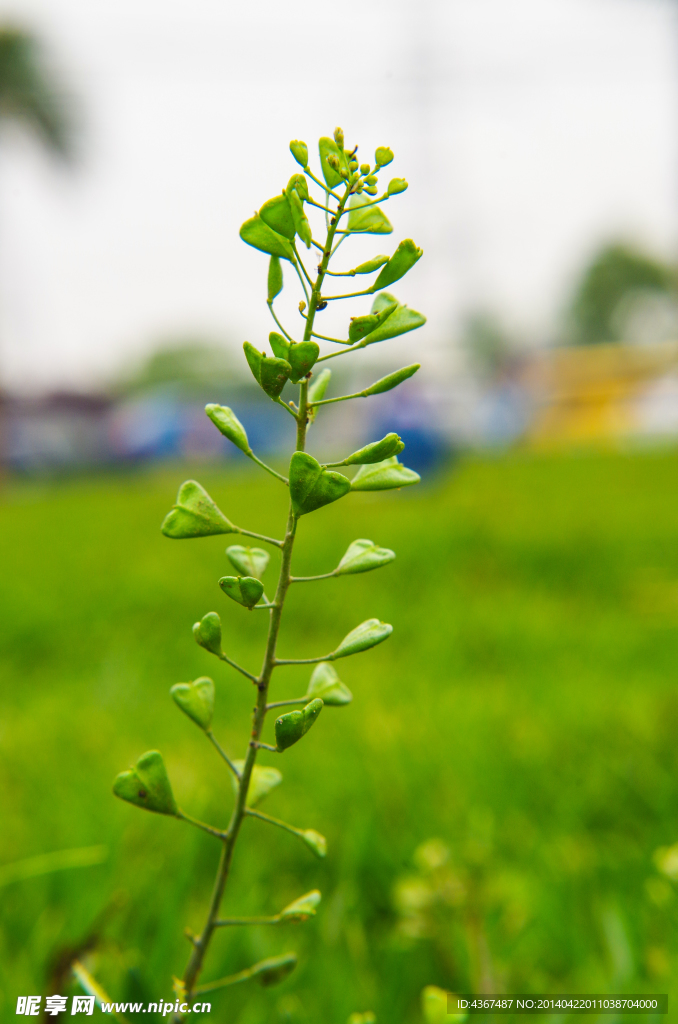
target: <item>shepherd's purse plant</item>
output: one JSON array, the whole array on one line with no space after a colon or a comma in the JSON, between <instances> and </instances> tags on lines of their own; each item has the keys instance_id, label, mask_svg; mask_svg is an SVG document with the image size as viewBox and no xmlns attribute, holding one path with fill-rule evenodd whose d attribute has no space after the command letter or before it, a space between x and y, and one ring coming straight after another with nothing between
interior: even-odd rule
<instances>
[{"instance_id":1,"label":"shepherd's purse plant","mask_svg":"<svg viewBox=\"0 0 678 1024\"><path fill-rule=\"evenodd\" d=\"M269 626L261 668L258 675L236 663L222 648L222 626L218 612L210 611L192 628L197 644L248 680L256 692L256 702L242 760L224 750L211 729L216 688L210 677L174 685L170 692L178 707L202 730L230 771L236 799L226 830L197 821L177 805L161 754L154 750L143 754L132 768L116 776L113 793L138 807L185 821L212 835L222 847L212 896L200 934L190 935L191 951L182 979L174 979L176 1021L205 993L252 978L269 985L282 979L295 967L296 955L288 952L221 979L200 981L214 931L229 926L256 924L277 925L304 921L315 914L321 893L312 890L269 917L221 917L221 904L242 822L250 816L294 834L318 857L325 857L326 841L316 830L294 827L257 809L262 799L283 780L279 769L256 763L260 749L281 754L305 736L325 707L340 707L352 701L352 694L336 673L335 662L374 647L389 637L393 627L373 617L359 624L328 653L314 658L279 658L277 644L286 596L291 585L369 571L390 563L396 554L366 538L353 541L335 569L311 577L292 576L292 555L300 518L355 491L381 491L418 483L419 476L397 460L405 444L393 432L336 462L323 464L306 451L308 431L318 413L329 404L381 394L398 386L419 369L419 363L400 368L355 394L326 397L332 372L320 364L419 328L426 319L385 290L405 275L423 254L410 238L401 242L390 257L381 254L347 271L328 268L349 235L389 235L393 229L381 207L408 187L404 178L391 178L386 188L378 189L379 174L394 159L390 148L377 147L373 165L359 162L357 147L346 148L341 128L333 136L319 139L321 178L310 170L307 144L293 140L289 149L304 173L294 173L282 193L267 201L239 230L243 241L269 256L267 304L278 329L269 333L270 354L245 341L244 355L259 386L296 424L296 447L290 458L288 478L263 462L252 450L245 430L230 408L210 403L205 413L224 436L289 491L289 510L283 539L274 539L234 525L198 482L188 480L180 486L176 503L162 523L162 534L175 540L235 533L280 550L280 569L273 597L266 596L262 579L270 558L263 548L232 544L225 551L236 573L219 579L222 592L234 602L233 615L250 611L267 613ZM370 313L350 318L346 338L327 337L316 330L317 315L333 301L376 294ZM283 266L289 267L301 285L299 341L282 325L273 305L283 288ZM269 697L274 670L289 665L313 665L306 695L291 700L271 701ZM349 294L329 294L332 277L369 279L376 277L366 288ZM275 712L274 745L261 740L268 712ZM287 382L299 386L296 401L281 398ZM308 214L324 226L324 242L317 241ZM336 469L359 467L351 480ZM299 253L298 238L308 251L306 266ZM330 348L322 355L319 341Z\"/></svg>"}]
</instances>

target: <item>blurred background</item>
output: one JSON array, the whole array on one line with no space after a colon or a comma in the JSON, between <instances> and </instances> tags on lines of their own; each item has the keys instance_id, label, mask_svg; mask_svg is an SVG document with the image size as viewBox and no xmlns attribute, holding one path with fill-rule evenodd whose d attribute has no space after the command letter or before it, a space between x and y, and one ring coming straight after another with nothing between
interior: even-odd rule
<instances>
[{"instance_id":1,"label":"blurred background","mask_svg":"<svg viewBox=\"0 0 678 1024\"><path fill-rule=\"evenodd\" d=\"M191 642L190 623L213 607L221 611L229 652L252 667L260 657L264 624L225 608L215 581L229 569L220 539L172 545L157 530L182 478L198 476L227 514L256 531L279 534L285 497L217 433L201 411L208 400L233 406L257 451L275 463L290 446L289 424L254 384L240 351L245 338L261 348L271 327L265 302L266 258L239 240L238 227L296 171L288 140L314 141L340 125L367 160L377 145L390 145L411 189L389 204L392 238L356 240L350 266L411 236L426 254L394 293L429 318L425 328L336 364L335 395L416 359L423 369L394 394L329 412L312 428L311 451L338 456L395 428L407 443L403 459L425 478L412 492L353 496L302 523L298 573L327 572L358 535L397 550L398 561L381 572L294 592L282 645L307 657L372 614L395 624L390 644L341 666L355 702L334 711L284 761L285 783L269 800L269 812L327 834L331 855L317 864L286 835L249 827L238 850L227 906L234 913L270 913L316 884L325 894L319 919L289 934L262 929L217 937L207 971L213 978L290 948L300 951L300 967L279 989L231 989L214 996L214 1018L238 1023L341 1021L353 1010L375 1009L379 1022L420 1022L419 993L427 983L458 991L668 992L678 996L678 694L675 686L678 597L678 6L674 0L369 0L351 17L330 4L154 0L0 0L0 489L2 713L0 717L0 1017L10 1020L17 995L70 990L69 964L80 955L118 999L168 998L187 955L184 927L199 928L217 861L209 838L119 804L109 795L112 776L150 747L163 750L181 806L218 824L230 810L230 784L166 695L170 685L212 671L218 686L217 731L237 754L251 706L250 691ZM345 334L347 317L369 311L369 298L322 313L327 334ZM295 668L278 683L281 696L296 695L306 676ZM291 326L298 296L290 278L280 299Z\"/></svg>"}]
</instances>

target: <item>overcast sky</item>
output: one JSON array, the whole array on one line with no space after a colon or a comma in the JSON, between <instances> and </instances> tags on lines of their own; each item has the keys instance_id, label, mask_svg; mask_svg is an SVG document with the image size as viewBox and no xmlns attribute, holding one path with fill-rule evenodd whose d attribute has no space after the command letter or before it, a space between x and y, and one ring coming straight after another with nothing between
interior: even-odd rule
<instances>
[{"instance_id":1,"label":"overcast sky","mask_svg":"<svg viewBox=\"0 0 678 1024\"><path fill-rule=\"evenodd\" d=\"M624 236L669 257L678 247L678 5L670 0L365 0L350 19L339 5L307 0L230 2L217 0L0 0L0 16L38 32L79 106L83 155L74 171L59 169L32 141L13 130L0 136L0 379L13 387L91 386L151 349L163 336L204 335L239 346L245 338L262 344L270 326L264 301L266 258L239 242L238 225L267 198L279 191L296 168L286 148L291 137L314 141L340 124L366 155L385 143L397 152L392 174L408 178L411 190L388 205L395 234L359 243L361 256L389 250L409 235L425 248L424 260L393 291L430 317L419 345L441 346L465 310L487 305L530 338L548 338L577 272L597 245ZM325 332L339 331L349 312L332 310L322 324ZM292 281L288 280L286 309L293 315Z\"/></svg>"}]
</instances>

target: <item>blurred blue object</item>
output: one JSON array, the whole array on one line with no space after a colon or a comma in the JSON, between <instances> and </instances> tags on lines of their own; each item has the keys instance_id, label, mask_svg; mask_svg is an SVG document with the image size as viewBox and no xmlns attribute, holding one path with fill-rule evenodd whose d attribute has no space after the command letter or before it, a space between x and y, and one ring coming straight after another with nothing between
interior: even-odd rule
<instances>
[{"instance_id":1,"label":"blurred blue object","mask_svg":"<svg viewBox=\"0 0 678 1024\"><path fill-rule=\"evenodd\" d=\"M409 389L407 393L399 394L397 400L390 394L374 404L376 414L369 420L371 441L393 431L399 434L406 446L401 459L409 467L420 473L432 472L449 459L451 449L449 439L442 433L436 403L430 400L422 393Z\"/></svg>"}]
</instances>

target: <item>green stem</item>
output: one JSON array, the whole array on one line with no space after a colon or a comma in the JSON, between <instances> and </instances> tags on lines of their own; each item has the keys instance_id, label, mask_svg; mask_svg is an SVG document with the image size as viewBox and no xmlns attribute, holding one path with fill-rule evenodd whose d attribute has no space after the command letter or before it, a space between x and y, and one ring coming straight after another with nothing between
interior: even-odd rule
<instances>
[{"instance_id":1,"label":"green stem","mask_svg":"<svg viewBox=\"0 0 678 1024\"><path fill-rule=\"evenodd\" d=\"M280 957L271 958L267 961L262 961L238 973L200 986L194 990L194 994L201 995L215 990L221 988L233 985L261 975L264 969L274 966L280 966L281 962L296 963L296 955L287 953Z\"/></svg>"},{"instance_id":2,"label":"green stem","mask_svg":"<svg viewBox=\"0 0 678 1024\"><path fill-rule=\"evenodd\" d=\"M334 352L330 353L320 357L316 362L325 361L329 359L356 351L358 348L365 347L361 345L355 345L355 346Z\"/></svg>"},{"instance_id":3,"label":"green stem","mask_svg":"<svg viewBox=\"0 0 678 1024\"><path fill-rule=\"evenodd\" d=\"M329 654L318 658L302 659L276 659L276 666L300 665L307 664L316 664L323 661L329 661L334 660L334 651Z\"/></svg>"},{"instance_id":4,"label":"green stem","mask_svg":"<svg viewBox=\"0 0 678 1024\"><path fill-rule=\"evenodd\" d=\"M315 332L312 332L312 337L330 342L337 344L344 345L349 345L353 344L348 340L338 339L332 337L326 336L321 335Z\"/></svg>"},{"instance_id":5,"label":"green stem","mask_svg":"<svg viewBox=\"0 0 678 1024\"><path fill-rule=\"evenodd\" d=\"M276 662L276 648L285 598L289 584L291 559L297 522L290 503L285 538L282 544L282 560L274 602L274 606L271 610L266 648L260 676L255 681L257 685L257 702L254 710L250 743L244 766L240 775L237 798L224 839L221 856L206 920L201 933L195 940L183 978L188 1000L192 1001L196 993L196 983L202 969L206 953L217 925L218 915L231 865L235 846L246 811L246 802L261 735L266 715L268 690ZM298 422L297 444L300 451L305 447L306 427L306 413ZM234 976L237 982L251 976L248 972L241 972L241 976ZM237 983L231 980L226 980L218 985Z\"/></svg>"},{"instance_id":6,"label":"green stem","mask_svg":"<svg viewBox=\"0 0 678 1024\"><path fill-rule=\"evenodd\" d=\"M280 915L266 917L254 917L232 918L220 919L215 922L215 927L220 927L242 925L272 925L279 924L282 920Z\"/></svg>"},{"instance_id":7,"label":"green stem","mask_svg":"<svg viewBox=\"0 0 678 1024\"><path fill-rule=\"evenodd\" d=\"M267 300L267 304L270 312L273 318L280 330L289 341L293 343L294 339L291 336L285 329L282 325L274 311L273 306L273 300Z\"/></svg>"},{"instance_id":8,"label":"green stem","mask_svg":"<svg viewBox=\"0 0 678 1024\"><path fill-rule=\"evenodd\" d=\"M330 578L336 576L336 570L325 574L303 577L290 577L290 583L307 582ZM328 464L328 466L336 465L339 466L344 465L344 463L339 463L337 464Z\"/></svg>"},{"instance_id":9,"label":"green stem","mask_svg":"<svg viewBox=\"0 0 678 1024\"><path fill-rule=\"evenodd\" d=\"M359 292L340 295L327 296L323 296L325 301L330 301L339 300L358 297L366 295L373 294L375 290L371 287Z\"/></svg>"},{"instance_id":10,"label":"green stem","mask_svg":"<svg viewBox=\"0 0 678 1024\"><path fill-rule=\"evenodd\" d=\"M240 779L240 773L214 736L211 729L204 730L208 738L213 744L220 755L234 774L237 779Z\"/></svg>"},{"instance_id":11,"label":"green stem","mask_svg":"<svg viewBox=\"0 0 678 1024\"><path fill-rule=\"evenodd\" d=\"M335 215L335 211L328 207L318 203L313 200L309 198L305 202L309 203L309 204L334 216Z\"/></svg>"},{"instance_id":12,"label":"green stem","mask_svg":"<svg viewBox=\"0 0 678 1024\"><path fill-rule=\"evenodd\" d=\"M305 283L299 268L301 265L301 269L309 284L312 288L312 282L302 262L294 242L291 243L296 256L296 260L294 264L298 276L307 302L309 302L309 298Z\"/></svg>"},{"instance_id":13,"label":"green stem","mask_svg":"<svg viewBox=\"0 0 678 1024\"><path fill-rule=\"evenodd\" d=\"M289 481L287 477L279 473L265 463L260 459L250 450L250 451L246 453L248 457L266 471L281 481L286 485L289 485Z\"/></svg>"},{"instance_id":14,"label":"green stem","mask_svg":"<svg viewBox=\"0 0 678 1024\"><path fill-rule=\"evenodd\" d=\"M213 836L222 840L226 839L226 834L224 831L216 829L186 814L180 809L178 808L176 816L180 819L189 823Z\"/></svg>"},{"instance_id":15,"label":"green stem","mask_svg":"<svg viewBox=\"0 0 678 1024\"><path fill-rule=\"evenodd\" d=\"M390 197L387 192L384 195L376 199L366 202L359 206L353 206L346 210L343 210L342 213L338 214L337 219L345 213L357 212L357 211L377 205L388 200Z\"/></svg>"},{"instance_id":16,"label":"green stem","mask_svg":"<svg viewBox=\"0 0 678 1024\"><path fill-rule=\"evenodd\" d=\"M348 233L341 233L340 232L341 236L332 250L331 255L333 256L336 252L339 247L345 240L348 236Z\"/></svg>"},{"instance_id":17,"label":"green stem","mask_svg":"<svg viewBox=\"0 0 678 1024\"><path fill-rule=\"evenodd\" d=\"M337 202L340 202L339 196L338 196L328 187L326 183L321 182L310 170L308 167L304 168L304 173L308 175L327 195L331 195Z\"/></svg>"},{"instance_id":18,"label":"green stem","mask_svg":"<svg viewBox=\"0 0 678 1024\"><path fill-rule=\"evenodd\" d=\"M257 818L268 823L276 826L298 837L303 837L303 830L290 825L282 820L275 818L264 813L250 808L246 808L245 815Z\"/></svg>"},{"instance_id":19,"label":"green stem","mask_svg":"<svg viewBox=\"0 0 678 1024\"><path fill-rule=\"evenodd\" d=\"M233 532L238 533L238 534L251 537L281 548L284 546L284 541L280 541L258 533L254 532L235 526L233 526Z\"/></svg>"},{"instance_id":20,"label":"green stem","mask_svg":"<svg viewBox=\"0 0 678 1024\"><path fill-rule=\"evenodd\" d=\"M289 414L293 416L293 418L297 419L297 413L284 402L283 402L281 398L277 398L277 404L281 405Z\"/></svg>"},{"instance_id":21,"label":"green stem","mask_svg":"<svg viewBox=\"0 0 678 1024\"><path fill-rule=\"evenodd\" d=\"M308 696L298 698L269 703L267 705L267 711L273 709L289 705L306 704L312 699Z\"/></svg>"},{"instance_id":22,"label":"green stem","mask_svg":"<svg viewBox=\"0 0 678 1024\"><path fill-rule=\"evenodd\" d=\"M228 664L253 682L257 683L257 677L256 677L248 671L243 668L230 658L222 651L218 656L223 661Z\"/></svg>"},{"instance_id":23,"label":"green stem","mask_svg":"<svg viewBox=\"0 0 678 1024\"><path fill-rule=\"evenodd\" d=\"M314 408L318 406L364 397L371 397L368 393L368 388L363 391L349 395L339 396L334 398L318 400L318 401L310 403L310 407ZM344 465L347 463L338 463L330 465Z\"/></svg>"}]
</instances>

